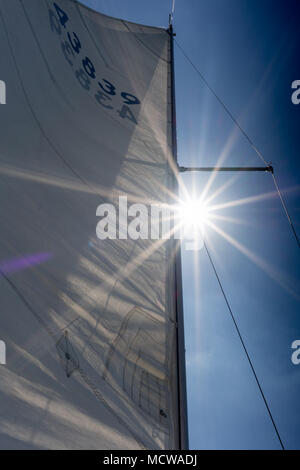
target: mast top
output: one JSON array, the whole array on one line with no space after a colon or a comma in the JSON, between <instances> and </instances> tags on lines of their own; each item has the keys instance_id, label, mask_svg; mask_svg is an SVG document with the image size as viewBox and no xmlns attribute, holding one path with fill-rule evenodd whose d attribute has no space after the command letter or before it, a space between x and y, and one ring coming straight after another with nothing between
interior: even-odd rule
<instances>
[{"instance_id":1,"label":"mast top","mask_svg":"<svg viewBox=\"0 0 300 470\"><path fill-rule=\"evenodd\" d=\"M171 28L173 21L174 17L175 5L175 0L172 1L172 6L171 11L169 15L169 27Z\"/></svg>"}]
</instances>

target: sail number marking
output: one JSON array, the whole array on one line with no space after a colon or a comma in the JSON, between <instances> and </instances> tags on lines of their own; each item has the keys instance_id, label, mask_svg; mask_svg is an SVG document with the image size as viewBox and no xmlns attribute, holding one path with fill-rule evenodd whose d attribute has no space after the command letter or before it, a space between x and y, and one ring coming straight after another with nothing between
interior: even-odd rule
<instances>
[{"instance_id":1,"label":"sail number marking","mask_svg":"<svg viewBox=\"0 0 300 470\"><path fill-rule=\"evenodd\" d=\"M104 77L100 78L97 74L96 68L92 60L86 55L81 61L81 67L75 70L75 77L82 88L88 91L90 90L93 82L97 82L97 88L94 96L98 104L109 110L114 110L113 102L113 98L119 94L122 99L122 108L116 111L122 119L127 119L137 125L137 120L131 108L131 106L140 104L140 100L133 94L123 91L118 93L116 86ZM61 49L64 57L70 66L74 68L74 60L78 57L82 50L82 44L76 32L67 31L66 27L69 21L69 17L65 11L55 2L53 2L54 10L49 8L49 18L51 30L61 36L65 29L66 37L61 42Z\"/></svg>"}]
</instances>

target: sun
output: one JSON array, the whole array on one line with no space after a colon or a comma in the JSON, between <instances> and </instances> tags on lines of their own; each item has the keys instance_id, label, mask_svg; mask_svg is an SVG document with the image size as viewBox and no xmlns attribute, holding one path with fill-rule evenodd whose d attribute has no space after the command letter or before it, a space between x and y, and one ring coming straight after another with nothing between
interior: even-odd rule
<instances>
[{"instance_id":1,"label":"sun","mask_svg":"<svg viewBox=\"0 0 300 470\"><path fill-rule=\"evenodd\" d=\"M200 198L187 198L189 199L180 202L178 206L178 212L179 224L186 234L192 233L194 234L198 232L203 235L206 226L210 218L210 209L208 205Z\"/></svg>"}]
</instances>

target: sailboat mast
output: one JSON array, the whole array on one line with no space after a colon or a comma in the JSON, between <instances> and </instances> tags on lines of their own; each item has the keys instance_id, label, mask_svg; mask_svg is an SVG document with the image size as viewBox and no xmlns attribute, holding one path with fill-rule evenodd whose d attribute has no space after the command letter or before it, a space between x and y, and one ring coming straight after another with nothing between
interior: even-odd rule
<instances>
[{"instance_id":1,"label":"sailboat mast","mask_svg":"<svg viewBox=\"0 0 300 470\"><path fill-rule=\"evenodd\" d=\"M188 436L187 394L186 387L186 374L185 351L184 323L183 304L182 273L181 251L180 240L177 240L175 246L174 262L175 276L175 298L177 333L177 359L178 371L177 375L178 381L178 391L179 445L181 450L189 449ZM172 23L169 26L171 61L171 110L172 132L172 150L173 158L177 168L178 167L177 152L176 112L175 91L175 75L174 52L174 33ZM174 175L174 190L175 194L179 195L179 188L177 175Z\"/></svg>"}]
</instances>

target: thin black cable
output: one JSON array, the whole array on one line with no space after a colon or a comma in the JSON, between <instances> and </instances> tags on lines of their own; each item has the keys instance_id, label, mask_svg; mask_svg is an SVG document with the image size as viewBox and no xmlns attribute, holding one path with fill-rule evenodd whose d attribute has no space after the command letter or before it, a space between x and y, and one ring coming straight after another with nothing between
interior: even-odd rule
<instances>
[{"instance_id":1,"label":"thin black cable","mask_svg":"<svg viewBox=\"0 0 300 470\"><path fill-rule=\"evenodd\" d=\"M300 241L294 226L288 211L282 195L277 183L274 173L272 173L273 180L279 197L283 208L287 218L290 224L291 228L299 247L300 247Z\"/></svg>"},{"instance_id":2,"label":"thin black cable","mask_svg":"<svg viewBox=\"0 0 300 470\"><path fill-rule=\"evenodd\" d=\"M224 290L220 279L207 246L204 240L204 246L209 259L221 290L227 306L231 317L240 340L248 361L261 395L267 410L270 418L278 439L280 443L282 450L285 450L284 445L281 438L277 427L273 417L265 396L256 373L252 362L248 352L244 341L237 323Z\"/></svg>"},{"instance_id":3,"label":"thin black cable","mask_svg":"<svg viewBox=\"0 0 300 470\"><path fill-rule=\"evenodd\" d=\"M224 109L234 123L239 129L262 162L268 167L271 165L266 161L261 153L255 145L252 140L233 115L221 98L220 98L204 76L196 66L174 37L174 41L186 59L194 69L204 83ZM299 239L284 201L276 180L274 174L272 173L274 183L279 197L284 211L292 230L297 242L297 243L300 248L300 243Z\"/></svg>"},{"instance_id":4,"label":"thin black cable","mask_svg":"<svg viewBox=\"0 0 300 470\"><path fill-rule=\"evenodd\" d=\"M258 149L254 144L252 140L242 127L226 105L211 86L207 80L204 76L192 61L178 42L174 37L174 40L176 44L186 59L194 69L211 92L224 109L231 119L239 129L246 139L252 148L261 160L266 166L270 166L266 161L261 153Z\"/></svg>"}]
</instances>

